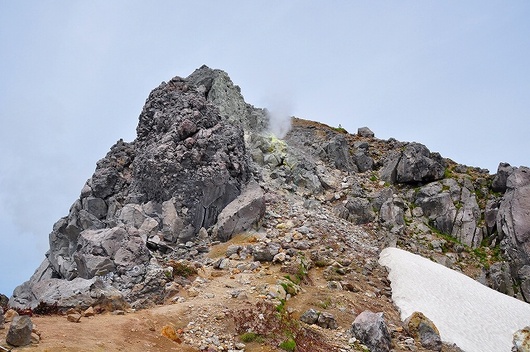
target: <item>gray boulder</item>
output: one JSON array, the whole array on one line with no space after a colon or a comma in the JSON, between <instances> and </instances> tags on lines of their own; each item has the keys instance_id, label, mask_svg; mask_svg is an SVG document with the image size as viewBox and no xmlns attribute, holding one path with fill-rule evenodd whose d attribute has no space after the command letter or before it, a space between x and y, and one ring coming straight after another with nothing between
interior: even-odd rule
<instances>
[{"instance_id":1,"label":"gray boulder","mask_svg":"<svg viewBox=\"0 0 530 352\"><path fill-rule=\"evenodd\" d=\"M33 328L33 324L29 316L23 315L14 317L7 334L6 338L6 342L11 345L17 347L29 345L31 342L31 335Z\"/></svg>"},{"instance_id":2,"label":"gray boulder","mask_svg":"<svg viewBox=\"0 0 530 352\"><path fill-rule=\"evenodd\" d=\"M254 225L258 223L265 213L265 203L264 194L260 186L255 182L251 182L241 194L233 201L225 207L218 217L218 220L213 231L214 236L223 241L227 241L234 235L238 233L249 229Z\"/></svg>"},{"instance_id":3,"label":"gray boulder","mask_svg":"<svg viewBox=\"0 0 530 352\"><path fill-rule=\"evenodd\" d=\"M379 220L384 226L390 230L394 229L394 231L399 230L404 227L404 213L405 205L403 201L399 199L393 199L391 198L382 204L379 214Z\"/></svg>"},{"instance_id":4,"label":"gray boulder","mask_svg":"<svg viewBox=\"0 0 530 352\"><path fill-rule=\"evenodd\" d=\"M337 134L331 138L331 140L322 148L325 150L328 160L333 163L336 168L343 170L353 170L354 167L352 159L350 155L349 145L343 135Z\"/></svg>"},{"instance_id":5,"label":"gray boulder","mask_svg":"<svg viewBox=\"0 0 530 352\"><path fill-rule=\"evenodd\" d=\"M371 203L367 198L357 197L350 197L345 203L340 205L335 208L337 215L355 224L363 224L371 222L375 220L376 216Z\"/></svg>"},{"instance_id":6,"label":"gray boulder","mask_svg":"<svg viewBox=\"0 0 530 352\"><path fill-rule=\"evenodd\" d=\"M83 231L80 236L78 242L79 249L75 252L74 256L77 266L77 276L83 278L90 279L96 276L103 276L111 273L115 273L119 275L126 275L132 271L134 267L141 268L136 270L146 271L144 268L149 262L151 255L144 242L137 231L134 231L129 228L116 227L108 229Z\"/></svg>"},{"instance_id":7,"label":"gray boulder","mask_svg":"<svg viewBox=\"0 0 530 352\"><path fill-rule=\"evenodd\" d=\"M514 294L512 278L511 277L509 265L505 262L498 262L491 265L487 272L487 282L488 286L495 290L513 297Z\"/></svg>"},{"instance_id":8,"label":"gray boulder","mask_svg":"<svg viewBox=\"0 0 530 352\"><path fill-rule=\"evenodd\" d=\"M427 147L421 144L413 142L406 145L403 151L393 153L385 160L384 165L380 173L381 177L384 181L395 183L415 184L420 183L425 183L443 179L445 171L446 164L442 157L437 153L431 153Z\"/></svg>"},{"instance_id":9,"label":"gray boulder","mask_svg":"<svg viewBox=\"0 0 530 352\"><path fill-rule=\"evenodd\" d=\"M436 351L442 351L442 343L439 331L433 322L423 314L420 312L415 312L404 321L404 325L405 329L414 339L419 341L423 347L429 350Z\"/></svg>"},{"instance_id":10,"label":"gray boulder","mask_svg":"<svg viewBox=\"0 0 530 352\"><path fill-rule=\"evenodd\" d=\"M372 138L375 136L374 132L373 132L367 127L362 127L358 128L357 134L362 137L365 137Z\"/></svg>"},{"instance_id":11,"label":"gray boulder","mask_svg":"<svg viewBox=\"0 0 530 352\"><path fill-rule=\"evenodd\" d=\"M368 311L364 311L356 317L351 328L352 335L358 339L369 348L371 352L389 352L391 349L391 336L384 318L384 313L375 313Z\"/></svg>"},{"instance_id":12,"label":"gray boulder","mask_svg":"<svg viewBox=\"0 0 530 352\"><path fill-rule=\"evenodd\" d=\"M0 329L4 329L5 318L4 317L4 311L1 305L0 307Z\"/></svg>"},{"instance_id":13,"label":"gray boulder","mask_svg":"<svg viewBox=\"0 0 530 352\"><path fill-rule=\"evenodd\" d=\"M334 316L330 313L325 312L321 312L318 317L317 321L317 325L323 328L330 329L337 329L338 325Z\"/></svg>"},{"instance_id":14,"label":"gray boulder","mask_svg":"<svg viewBox=\"0 0 530 352\"><path fill-rule=\"evenodd\" d=\"M318 320L320 314L321 313L316 310L312 308L311 308L305 312L301 315L299 319L303 322L310 325L312 324L316 324Z\"/></svg>"},{"instance_id":15,"label":"gray boulder","mask_svg":"<svg viewBox=\"0 0 530 352\"><path fill-rule=\"evenodd\" d=\"M424 214L429 220L433 227L446 234L452 234L456 214L457 210L449 193L444 192L431 196L417 199L416 202L421 208Z\"/></svg>"},{"instance_id":16,"label":"gray boulder","mask_svg":"<svg viewBox=\"0 0 530 352\"><path fill-rule=\"evenodd\" d=\"M54 278L40 281L28 288L30 292L31 297L19 295L16 291L20 289L20 286L16 288L14 294L9 303L10 307L22 309L29 308L34 308L41 302L51 305L57 304L59 309L64 309L76 307L86 308L100 301L107 300L118 301L126 305L123 295L115 288L106 283L99 278L95 277L89 280L80 278L73 279L71 281ZM21 302L21 297L27 298Z\"/></svg>"},{"instance_id":17,"label":"gray boulder","mask_svg":"<svg viewBox=\"0 0 530 352\"><path fill-rule=\"evenodd\" d=\"M491 188L495 192L499 192L504 193L507 188L507 181L509 176L514 172L516 168L507 163L500 163L498 167L497 172L492 182Z\"/></svg>"},{"instance_id":18,"label":"gray boulder","mask_svg":"<svg viewBox=\"0 0 530 352\"><path fill-rule=\"evenodd\" d=\"M358 171L362 173L373 169L374 167L374 160L368 155L367 154L366 150L362 149L355 152L352 157L353 162L357 167Z\"/></svg>"},{"instance_id":19,"label":"gray boulder","mask_svg":"<svg viewBox=\"0 0 530 352\"><path fill-rule=\"evenodd\" d=\"M254 261L265 262L272 262L275 255L279 253L280 245L273 242L266 244L266 245L262 244L254 246L252 253Z\"/></svg>"}]
</instances>

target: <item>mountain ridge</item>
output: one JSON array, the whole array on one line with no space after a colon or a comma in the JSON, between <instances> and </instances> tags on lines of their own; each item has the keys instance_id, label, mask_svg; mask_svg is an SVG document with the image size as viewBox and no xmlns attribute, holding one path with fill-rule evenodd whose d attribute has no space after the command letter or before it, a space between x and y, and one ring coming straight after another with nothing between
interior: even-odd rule
<instances>
[{"instance_id":1,"label":"mountain ridge","mask_svg":"<svg viewBox=\"0 0 530 352\"><path fill-rule=\"evenodd\" d=\"M341 276L354 272L355 261L338 248L342 263L323 245L333 226L343 221L363 229L358 238L334 233L335 241L368 253L359 270L369 276L377 262L372 262L378 251L387 246L397 246L428 257L451 268L459 270L501 292L527 301L530 296L530 254L527 248L530 223L523 215L530 207L530 173L527 167L516 168L501 162L496 175L489 175L488 170L461 165L436 153L419 143L377 139L369 128L360 128L355 134L317 122L292 117L290 130L282 140L270 134L270 119L266 110L256 108L245 102L239 89L225 72L202 66L186 78L176 77L162 84L151 92L140 115L136 139L130 143L118 141L98 164L67 215L54 225L46 258L30 280L16 288L9 302L10 307L35 309L41 302L63 309L94 306L110 300L123 307L148 308L166 302L174 282L184 287L175 272L182 267L229 269L234 262L207 257L212 248L243 233L253 233L258 239L224 258L252 258L254 262L241 271L261 270L259 265L301 266L305 257L310 258L311 266L330 268L327 282L349 283ZM307 217L290 225L283 215L273 211L275 202L285 203L290 193L302 207L293 213L300 218L303 210L315 217L325 209L326 217L317 221ZM332 274L341 267L344 274Z\"/></svg>"}]
</instances>

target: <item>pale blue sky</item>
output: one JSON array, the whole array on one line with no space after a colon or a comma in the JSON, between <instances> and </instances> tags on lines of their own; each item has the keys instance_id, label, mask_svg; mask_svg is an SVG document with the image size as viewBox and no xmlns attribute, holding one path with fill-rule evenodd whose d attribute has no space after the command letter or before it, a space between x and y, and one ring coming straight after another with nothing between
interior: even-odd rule
<instances>
[{"instance_id":1,"label":"pale blue sky","mask_svg":"<svg viewBox=\"0 0 530 352\"><path fill-rule=\"evenodd\" d=\"M66 214L99 160L119 138L134 140L138 115L149 92L161 82L177 75L186 76L203 64L225 70L241 88L247 102L279 112L344 127L352 133L362 126L369 126L379 138L419 142L460 163L496 170L498 163L504 161L516 166L529 165L530 105L530 1L235 1L16 1L0 0L0 292L10 296L14 287L27 279L41 262L48 247L48 236L54 222Z\"/></svg>"}]
</instances>

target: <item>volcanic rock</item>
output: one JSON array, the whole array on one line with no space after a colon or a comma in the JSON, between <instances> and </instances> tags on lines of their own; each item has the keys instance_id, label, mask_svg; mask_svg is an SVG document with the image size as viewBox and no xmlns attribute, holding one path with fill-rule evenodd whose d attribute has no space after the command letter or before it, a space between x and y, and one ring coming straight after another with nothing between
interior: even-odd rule
<instances>
[{"instance_id":1,"label":"volcanic rock","mask_svg":"<svg viewBox=\"0 0 530 352\"><path fill-rule=\"evenodd\" d=\"M31 337L33 326L33 324L29 316L18 316L14 317L7 334L6 338L6 342L11 345L17 347L29 345L31 342Z\"/></svg>"}]
</instances>

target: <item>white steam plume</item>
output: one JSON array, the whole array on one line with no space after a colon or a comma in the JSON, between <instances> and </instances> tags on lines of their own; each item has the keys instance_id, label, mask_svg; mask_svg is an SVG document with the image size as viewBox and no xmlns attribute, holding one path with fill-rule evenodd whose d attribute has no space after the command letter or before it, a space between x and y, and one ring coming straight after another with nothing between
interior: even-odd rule
<instances>
[{"instance_id":1,"label":"white steam plume","mask_svg":"<svg viewBox=\"0 0 530 352\"><path fill-rule=\"evenodd\" d=\"M289 131L291 127L291 110L292 112L291 104L287 100L282 97L276 97L275 99L271 99L266 110L269 120L268 131L279 139L283 139Z\"/></svg>"}]
</instances>

